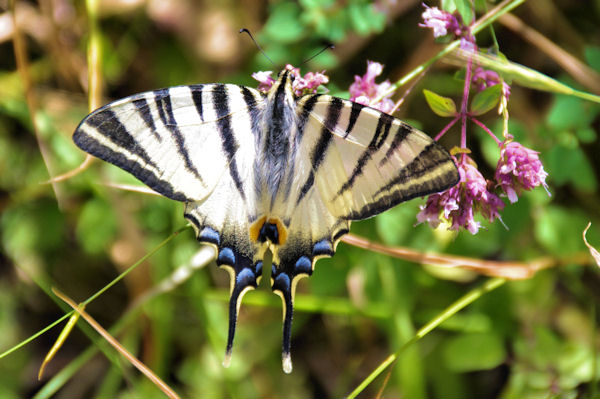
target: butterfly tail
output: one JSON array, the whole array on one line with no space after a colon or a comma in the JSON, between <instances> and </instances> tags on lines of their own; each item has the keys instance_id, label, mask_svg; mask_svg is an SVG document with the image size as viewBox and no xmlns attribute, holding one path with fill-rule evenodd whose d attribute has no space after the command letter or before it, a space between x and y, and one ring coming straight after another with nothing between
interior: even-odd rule
<instances>
[{"instance_id":1,"label":"butterfly tail","mask_svg":"<svg viewBox=\"0 0 600 399\"><path fill-rule=\"evenodd\" d=\"M292 369L291 355L290 351L291 345L291 329L293 317L293 303L294 299L293 274L291 275L284 269L279 269L273 264L272 277L273 279L272 290L282 298L283 306L283 330L282 353L282 367L285 373L291 373Z\"/></svg>"},{"instance_id":2,"label":"butterfly tail","mask_svg":"<svg viewBox=\"0 0 600 399\"><path fill-rule=\"evenodd\" d=\"M229 308L229 321L228 336L225 356L223 364L226 368L230 365L232 350L238 315L243 297L248 291L257 288L257 278L262 274L262 262L257 262L255 266L251 259L235 251L229 247L225 247L220 250L217 260L217 264L230 272L231 278L231 284Z\"/></svg>"},{"instance_id":3,"label":"butterfly tail","mask_svg":"<svg viewBox=\"0 0 600 399\"><path fill-rule=\"evenodd\" d=\"M290 350L291 344L291 329L293 317L293 307L296 284L301 277L309 277L312 273L312 257L305 256L301 256L294 260L283 257L280 266L273 264L272 271L272 290L282 298L283 306L283 330L282 353L282 366L285 373L291 373L292 366Z\"/></svg>"}]
</instances>

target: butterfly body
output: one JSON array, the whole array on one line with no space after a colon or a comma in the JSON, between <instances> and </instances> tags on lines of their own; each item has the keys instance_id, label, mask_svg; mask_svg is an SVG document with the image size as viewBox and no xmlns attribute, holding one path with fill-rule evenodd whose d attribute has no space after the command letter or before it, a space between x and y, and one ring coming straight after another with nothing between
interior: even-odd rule
<instances>
[{"instance_id":1,"label":"butterfly body","mask_svg":"<svg viewBox=\"0 0 600 399\"><path fill-rule=\"evenodd\" d=\"M112 103L95 111L84 119L74 133L74 141L81 149L124 169L163 195L185 203L184 217L192 223L199 241L217 247L217 265L228 270L231 276L231 289L229 333L225 363L229 363L238 312L244 294L257 286L263 271L263 257L268 249L272 254L271 283L273 291L281 297L284 305L283 365L286 372L291 371L290 342L294 291L299 278L312 275L316 260L325 256L332 256L341 237L349 231L351 221L371 217L405 200L446 189L457 183L459 174L449 154L426 135L391 116L360 104L327 95L313 94L297 97L292 89L293 75L290 69L284 69L267 94L244 86L220 84L181 86L139 94Z\"/></svg>"}]
</instances>

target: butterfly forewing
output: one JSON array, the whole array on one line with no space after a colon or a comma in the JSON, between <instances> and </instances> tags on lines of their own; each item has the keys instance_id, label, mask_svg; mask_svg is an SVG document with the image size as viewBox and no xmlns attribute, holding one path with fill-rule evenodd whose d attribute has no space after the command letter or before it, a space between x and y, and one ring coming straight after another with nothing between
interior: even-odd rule
<instances>
[{"instance_id":1,"label":"butterfly forewing","mask_svg":"<svg viewBox=\"0 0 600 399\"><path fill-rule=\"evenodd\" d=\"M444 190L454 185L458 180L458 174L454 163L445 149L437 144L427 135L399 120L377 110L345 100L341 100L344 107L338 122L333 129L328 127L332 140L325 150L327 170L317 174L317 186L332 214L340 218L351 220L365 219L380 213L401 202L417 197ZM313 109L305 135L315 134L321 126L326 126L326 115L331 102L331 96L320 96ZM312 140L319 140L315 135Z\"/></svg>"},{"instance_id":2,"label":"butterfly forewing","mask_svg":"<svg viewBox=\"0 0 600 399\"><path fill-rule=\"evenodd\" d=\"M234 155L241 148L245 151L252 151L254 147L252 114L248 111L249 107L260 113L263 96L255 90L234 85L208 84L204 85L180 86L138 94L109 104L93 112L84 119L74 133L73 139L79 147L90 154L121 167L161 194L179 201L198 201L207 197L227 170L233 168L231 164ZM227 115L226 126L221 114L224 110Z\"/></svg>"}]
</instances>

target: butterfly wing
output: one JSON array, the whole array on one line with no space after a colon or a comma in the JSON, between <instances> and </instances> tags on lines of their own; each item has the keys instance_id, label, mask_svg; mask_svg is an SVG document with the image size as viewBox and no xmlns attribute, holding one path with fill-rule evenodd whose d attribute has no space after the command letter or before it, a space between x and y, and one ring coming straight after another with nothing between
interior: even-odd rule
<instances>
[{"instance_id":1,"label":"butterfly wing","mask_svg":"<svg viewBox=\"0 0 600 399\"><path fill-rule=\"evenodd\" d=\"M284 368L290 368L289 345L294 292L298 279L311 274L316 260L320 257L333 255L338 241L348 231L351 221L371 217L409 199L444 190L456 184L459 178L457 168L447 151L433 141L430 137L389 115L353 102L325 95L309 95L298 100L298 112L296 138L297 148L293 156L291 169L294 174L291 192L286 203L280 204L290 216L288 225L288 241L278 248L274 257L273 290L282 297L284 304Z\"/></svg>"},{"instance_id":2,"label":"butterfly wing","mask_svg":"<svg viewBox=\"0 0 600 399\"><path fill-rule=\"evenodd\" d=\"M345 100L337 100L342 102L338 123L333 126L327 126L327 130L330 134L329 145L323 151L321 155L328 167L326 173L316 173L315 185L331 213L337 217L348 220L359 220L371 217L407 200L445 190L458 182L459 177L457 169L448 152L425 134L402 121L378 110ZM307 122L309 126L321 126L326 124L326 113L332 98L327 96L319 96Z\"/></svg>"},{"instance_id":3,"label":"butterfly wing","mask_svg":"<svg viewBox=\"0 0 600 399\"><path fill-rule=\"evenodd\" d=\"M262 97L256 90L234 85L209 84L203 85L180 86L138 94L111 103L93 112L82 121L72 137L77 146L89 153L124 169L156 191L169 198L185 202L202 200L210 194L227 168L239 191L242 184L239 175L239 167L234 156L239 148L254 148L252 133L254 113L260 112ZM244 126L243 130L231 129L235 126ZM223 119L223 114L227 114L229 118ZM237 135L233 131L245 132Z\"/></svg>"},{"instance_id":4,"label":"butterfly wing","mask_svg":"<svg viewBox=\"0 0 600 399\"><path fill-rule=\"evenodd\" d=\"M260 119L264 104L264 96L256 90L236 85L208 84L176 87L138 94L109 104L93 112L82 121L73 136L75 143L86 152L121 167L164 196L186 203L184 216L192 223L199 241L213 245L218 251L217 263L231 273L230 320L226 362L230 355L239 306L243 295L247 290L256 287L262 264L256 260L257 247L248 237L249 224L255 208L251 173L255 156L255 141L260 135Z\"/></svg>"}]
</instances>

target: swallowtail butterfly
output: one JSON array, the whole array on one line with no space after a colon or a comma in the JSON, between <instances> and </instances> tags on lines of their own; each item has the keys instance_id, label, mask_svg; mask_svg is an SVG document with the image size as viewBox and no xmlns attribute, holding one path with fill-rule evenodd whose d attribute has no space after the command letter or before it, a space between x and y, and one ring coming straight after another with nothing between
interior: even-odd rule
<instances>
[{"instance_id":1,"label":"swallowtail butterfly","mask_svg":"<svg viewBox=\"0 0 600 399\"><path fill-rule=\"evenodd\" d=\"M218 250L217 264L230 272L231 276L228 338L224 365L229 364L239 308L244 294L257 286L261 278L265 251L272 252L271 289L283 299L283 333L282 358L284 372L291 372L290 345L294 295L299 278L311 275L318 258L333 256L339 239L348 232L352 221L371 217L409 199L444 190L456 184L459 178L456 166L447 151L426 135L398 119L367 106L328 95L316 94L296 96L292 88L294 73L285 68L267 93L235 84L204 84L172 87L134 95L105 105L88 115L76 129L72 139L79 148L125 170L162 195L185 204L184 217L191 223L200 242L212 245Z\"/></svg>"}]
</instances>

